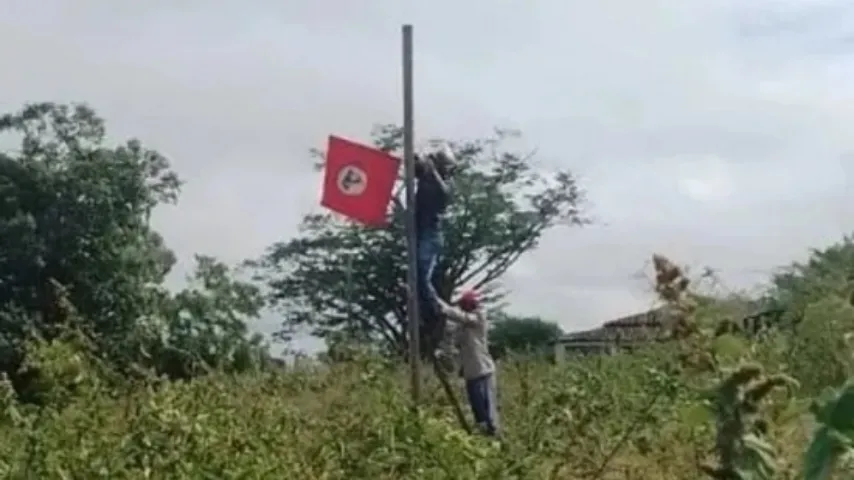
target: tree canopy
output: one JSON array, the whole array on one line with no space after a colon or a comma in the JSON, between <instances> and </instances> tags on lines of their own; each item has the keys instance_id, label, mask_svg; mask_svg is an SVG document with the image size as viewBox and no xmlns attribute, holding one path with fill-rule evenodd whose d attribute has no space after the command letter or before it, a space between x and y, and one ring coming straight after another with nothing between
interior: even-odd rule
<instances>
[{"instance_id":1,"label":"tree canopy","mask_svg":"<svg viewBox=\"0 0 854 480\"><path fill-rule=\"evenodd\" d=\"M253 263L269 290L271 303L282 315L284 320L279 336L284 338L303 328L323 338L347 330L390 351L400 352L406 348L406 256L403 203L396 195L389 208L390 227L381 229L369 229L353 225L328 214L306 215L297 237L272 244L262 257ZM487 301L497 301L502 295L498 280L523 254L536 247L544 232L559 225L579 226L589 223L583 212L583 193L572 173L563 169L547 173L535 166L533 153L527 155L507 150L505 142L515 133L498 131L491 138L449 142L457 157L458 167L453 180L453 199L446 215L445 249L436 272L440 295L447 300L458 287L467 286L484 290ZM374 129L374 144L385 151L400 154L401 129L392 124Z\"/></svg>"},{"instance_id":2,"label":"tree canopy","mask_svg":"<svg viewBox=\"0 0 854 480\"><path fill-rule=\"evenodd\" d=\"M494 356L501 357L511 352L524 353L542 353L548 350L564 333L558 324L546 321L538 317L522 317L502 314L491 317L491 328L489 332L490 349Z\"/></svg>"},{"instance_id":3,"label":"tree canopy","mask_svg":"<svg viewBox=\"0 0 854 480\"><path fill-rule=\"evenodd\" d=\"M848 300L852 295L852 281L854 281L854 237L846 235L839 241L827 247L816 249L810 249L806 262L794 262L772 276L772 284L766 300L774 306L789 311L791 315L800 316L811 303L827 298L830 295Z\"/></svg>"},{"instance_id":4,"label":"tree canopy","mask_svg":"<svg viewBox=\"0 0 854 480\"><path fill-rule=\"evenodd\" d=\"M261 304L256 288L232 279L230 270L213 258L199 257L195 279L200 284L178 293L166 291L163 282L175 263L174 255L148 221L157 205L177 202L181 183L166 157L135 140L109 146L104 122L89 106L42 103L27 105L18 112L0 115L0 135L18 140L18 147L0 154L0 370L14 373L25 356L25 342L34 335L49 340L68 316L58 307L60 295L74 308L79 328L92 338L102 356L122 365L139 361L178 376L192 373L166 357L151 357L152 352L183 352L209 363L226 351L234 353L250 344L260 347L259 339L247 339L245 322L258 314Z\"/></svg>"}]
</instances>

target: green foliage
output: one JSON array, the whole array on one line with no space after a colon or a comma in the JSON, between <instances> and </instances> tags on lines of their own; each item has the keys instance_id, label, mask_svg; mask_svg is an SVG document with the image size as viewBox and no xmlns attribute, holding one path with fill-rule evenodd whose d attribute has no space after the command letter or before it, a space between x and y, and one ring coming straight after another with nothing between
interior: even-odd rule
<instances>
[{"instance_id":1,"label":"green foliage","mask_svg":"<svg viewBox=\"0 0 854 480\"><path fill-rule=\"evenodd\" d=\"M784 374L765 376L761 365L742 363L733 372L723 377L709 396L701 401L700 405L712 412L715 422L715 436L714 449L716 464L700 463L700 469L709 477L720 480L771 480L778 473L777 453L766 437L769 427L760 410L760 403L776 388L784 386L795 387L798 382ZM679 359L683 366L698 372L710 373L712 378L719 377L727 361L739 361L746 353L731 342L736 338L730 335L720 335L714 325L704 325L696 316L702 302L688 289L691 283L680 267L661 255L653 255L653 263L656 273L656 291L669 308L673 320L672 334L680 349Z\"/></svg>"},{"instance_id":2,"label":"green foliage","mask_svg":"<svg viewBox=\"0 0 854 480\"><path fill-rule=\"evenodd\" d=\"M27 357L28 346L36 340L49 343L72 328L86 339L96 356L126 374L141 365L176 378L188 378L218 367L226 371L243 371L257 367L269 357L260 337L248 338L246 322L258 316L263 303L257 287L236 279L234 272L212 258L200 256L191 287L177 294L167 291L162 284L176 260L159 234L150 228L149 217L156 206L177 201L180 182L166 158L134 139L118 145L107 144L104 121L88 106L39 103L0 117L0 133L20 141L19 149L0 155L0 367L24 399L41 402L45 373L34 366L41 360Z\"/></svg>"},{"instance_id":3,"label":"green foliage","mask_svg":"<svg viewBox=\"0 0 854 480\"><path fill-rule=\"evenodd\" d=\"M817 423L817 427L813 435L810 445L805 454L803 472L803 477L807 480L823 480L831 478L831 474L835 468L841 461L848 460L854 451L854 381L849 381L838 390L828 389L812 403L811 410Z\"/></svg>"},{"instance_id":4,"label":"green foliage","mask_svg":"<svg viewBox=\"0 0 854 480\"><path fill-rule=\"evenodd\" d=\"M490 318L491 325L489 333L490 351L497 357L504 357L508 352L527 353L537 353L541 354L549 351L556 340L563 336L563 332L557 324L545 321L538 317L517 317L504 314L492 314Z\"/></svg>"},{"instance_id":5,"label":"green foliage","mask_svg":"<svg viewBox=\"0 0 854 480\"><path fill-rule=\"evenodd\" d=\"M162 285L175 260L160 236L149 227L148 216L158 204L176 201L180 182L163 157L134 140L118 146L106 145L104 123L87 106L43 103L0 117L0 133L16 133L22 144L16 152L0 155L0 477L12 479L262 478L351 479L681 479L708 476L721 479L851 478L854 468L854 306L854 239L848 238L777 276L768 303L784 308L798 329L778 329L760 338L720 330L722 320L734 321L761 302L736 296L724 299L696 294L683 270L662 256L655 255L656 293L668 305L670 341L629 353L576 359L556 366L537 355L507 355L497 363L503 435L501 443L461 433L444 386L426 377L424 406L416 411L409 407L408 371L386 353L405 347L402 212L398 201L391 207L392 228L369 231L344 225L327 216L308 217L300 237L274 246L254 265L287 315L282 336L303 325L326 337L330 348L320 363L299 359L276 367L263 340L246 328L266 303L258 287L215 258L199 254L185 289L173 293ZM568 172L541 178L526 158L502 150L498 138L454 145L462 161L447 232L448 252L440 269L444 297L463 284L482 285L499 300L498 278L550 228L562 222L581 225L580 192ZM537 350L561 333L558 327L537 318L499 318L492 330L493 345L501 352ZM387 127L378 131L377 144L389 150L399 149L400 129ZM798 385L783 396L773 391Z\"/></svg>"},{"instance_id":6,"label":"green foliage","mask_svg":"<svg viewBox=\"0 0 854 480\"><path fill-rule=\"evenodd\" d=\"M772 278L773 286L769 293L769 298L772 303L786 308L795 321L800 320L800 316L810 304L832 297L839 297L848 300L854 291L850 282L854 277L854 236L845 236L841 241L823 249L811 249L807 262L794 262Z\"/></svg>"},{"instance_id":7,"label":"green foliage","mask_svg":"<svg viewBox=\"0 0 854 480\"><path fill-rule=\"evenodd\" d=\"M294 239L272 245L256 264L260 276L272 291L272 300L285 317L281 336L286 337L296 329L305 328L324 338L341 331L358 332L363 341L375 341L391 352L401 351L406 345L405 237L401 201L394 201L390 208L391 226L384 229L364 229L341 221L330 215L313 215L305 218L299 235ZM535 169L530 158L504 149L502 142L508 134L502 132L494 138L452 144L459 161L453 181L454 197L446 216L445 249L437 273L440 295L447 299L455 289L467 284L493 293L486 300L496 300L500 295L495 282L521 255L535 247L545 231L559 224L579 225L586 222L581 212L582 193L569 171L543 175ZM377 130L374 143L396 153L400 148L400 128L387 126Z\"/></svg>"},{"instance_id":8,"label":"green foliage","mask_svg":"<svg viewBox=\"0 0 854 480\"><path fill-rule=\"evenodd\" d=\"M854 359L851 354L851 332L854 332L854 308L835 296L805 307L802 321L798 327L797 334L791 338L788 362L791 372L804 379L803 385L806 392L815 395L821 393L828 385L839 385L854 373Z\"/></svg>"},{"instance_id":9,"label":"green foliage","mask_svg":"<svg viewBox=\"0 0 854 480\"><path fill-rule=\"evenodd\" d=\"M776 388L792 385L796 382L784 375L764 376L762 366L747 364L739 368L723 380L715 390L710 406L716 418L717 430L715 449L719 464L715 466L704 464L703 469L710 477L720 480L737 480L760 479L767 480L773 478L777 470L776 451L766 440L767 422L760 414L760 402Z\"/></svg>"},{"instance_id":10,"label":"green foliage","mask_svg":"<svg viewBox=\"0 0 854 480\"><path fill-rule=\"evenodd\" d=\"M84 317L91 320L89 328L98 335L105 350L130 333L134 320L151 313L151 284L160 283L175 261L158 234L148 227L148 218L157 204L176 200L179 182L165 158L134 140L118 146L106 145L104 122L86 105L67 106L43 103L27 106L17 113L0 116L0 133L16 135L20 140L20 149L12 155L0 155L0 301L7 313L13 306L24 316L11 319L5 316L2 325L4 352L0 362L5 370L12 371L23 361L20 340L28 329L34 329L44 335L51 335L52 326L62 322L61 315L53 309L55 298L50 281L75 288L69 290L70 299Z\"/></svg>"},{"instance_id":11,"label":"green foliage","mask_svg":"<svg viewBox=\"0 0 854 480\"><path fill-rule=\"evenodd\" d=\"M214 369L224 372L242 372L262 367L269 358L268 347L259 334L250 336L246 323L258 317L264 305L264 300L257 286L235 279L236 273L212 257L196 255L196 270L190 278L188 287L174 295L166 294L161 295L159 327L156 331L148 330L149 335L140 345L149 360L146 364L174 378L190 378Z\"/></svg>"},{"instance_id":12,"label":"green foliage","mask_svg":"<svg viewBox=\"0 0 854 480\"><path fill-rule=\"evenodd\" d=\"M294 365L280 371L233 376L214 375L188 383L149 378L119 387L97 381L77 390L69 400L25 411L16 423L6 418L0 424L0 475L4 478L229 478L426 478L545 478L552 473L560 478L602 465L619 442L608 439L625 431L643 430L651 440L666 410L635 411L650 400L644 384L653 378L637 361L623 359L574 365L560 370L541 362L522 361L503 368L502 398L508 435L503 445L462 433L448 413L443 395L430 395L424 409L416 413L409 408L404 370L379 358L356 355L346 363ZM654 465L638 466L638 473L651 473ZM39 344L33 351L48 351L56 347ZM437 385L428 381L427 392L434 392ZM46 354L54 362L64 362L59 357ZM25 409L7 400L6 406Z\"/></svg>"},{"instance_id":13,"label":"green foliage","mask_svg":"<svg viewBox=\"0 0 854 480\"><path fill-rule=\"evenodd\" d=\"M233 375L220 371L190 382L175 382L149 373L123 382L96 356L84 337L67 330L50 341L30 340L29 364L37 372L40 407L32 407L15 401L8 382L0 381L0 475L4 478L329 478L420 478L525 479L560 478L669 479L700 478L708 449L715 445L717 463L706 469L718 478L791 478L801 468L811 472L848 471L845 463L849 441L851 385L820 399L814 409L817 429L803 463L795 460L804 454L812 427L796 399L767 393L775 386L790 383L781 375L764 376L749 358L766 358L770 365L782 366L784 355L764 344L729 350L729 361L744 364L721 378L717 370L684 374L673 363L682 359L679 345L662 345L628 354L581 358L558 366L531 356L510 356L499 364L501 419L505 434L501 445L460 432L446 398L433 378L427 378L425 406L417 413L410 408L406 366L352 347L345 356L321 364L299 359L284 368ZM714 383L709 397L698 387ZM740 476L725 476L726 464Z\"/></svg>"}]
</instances>

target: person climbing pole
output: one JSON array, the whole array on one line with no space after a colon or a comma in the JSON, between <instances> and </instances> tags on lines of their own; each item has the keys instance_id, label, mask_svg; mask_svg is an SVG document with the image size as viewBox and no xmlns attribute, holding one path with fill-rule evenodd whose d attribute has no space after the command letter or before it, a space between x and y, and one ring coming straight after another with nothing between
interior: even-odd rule
<instances>
[{"instance_id":1,"label":"person climbing pole","mask_svg":"<svg viewBox=\"0 0 854 480\"><path fill-rule=\"evenodd\" d=\"M417 242L417 256L418 296L422 322L432 342L431 349L444 349L445 324L439 313L436 270L443 247L442 217L450 200L450 191L449 182L455 162L453 151L445 144L440 147L416 158L415 175L417 186L415 197L415 223Z\"/></svg>"},{"instance_id":2,"label":"person climbing pole","mask_svg":"<svg viewBox=\"0 0 854 480\"><path fill-rule=\"evenodd\" d=\"M466 291L461 295L455 307L438 298L440 313L451 322L457 324L456 335L460 362L468 400L476 423L485 435L498 437L498 422L497 386L494 360L488 350L487 319L481 308L479 297L475 291Z\"/></svg>"}]
</instances>

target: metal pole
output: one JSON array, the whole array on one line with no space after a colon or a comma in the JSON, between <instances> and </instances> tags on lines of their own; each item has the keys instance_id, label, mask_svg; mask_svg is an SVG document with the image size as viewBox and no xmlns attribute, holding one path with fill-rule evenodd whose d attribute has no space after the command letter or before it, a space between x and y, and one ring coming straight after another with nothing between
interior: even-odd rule
<instances>
[{"instance_id":1,"label":"metal pole","mask_svg":"<svg viewBox=\"0 0 854 480\"><path fill-rule=\"evenodd\" d=\"M419 406L421 396L420 347L420 318L417 299L418 291L417 264L417 241L415 228L414 181L415 159L414 150L413 49L413 30L412 25L402 25L403 114L403 147L405 166L407 248L408 258L408 284L409 288L408 309L409 341L409 356L411 372L411 380L412 398L414 406Z\"/></svg>"}]
</instances>

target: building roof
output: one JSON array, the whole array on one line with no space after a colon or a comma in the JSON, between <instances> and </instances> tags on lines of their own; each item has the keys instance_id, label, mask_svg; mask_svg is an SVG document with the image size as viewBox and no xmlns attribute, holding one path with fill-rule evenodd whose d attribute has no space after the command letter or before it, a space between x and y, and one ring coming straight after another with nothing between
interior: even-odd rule
<instances>
[{"instance_id":1,"label":"building roof","mask_svg":"<svg viewBox=\"0 0 854 480\"><path fill-rule=\"evenodd\" d=\"M647 311L622 317L605 323L598 328L575 332L565 335L556 342L566 344L593 342L606 342L610 343L625 342L631 343L657 341L666 339L669 333L666 327L668 323L668 306L661 306ZM757 329L759 325L749 326L748 323L765 322L772 324L779 321L782 311L778 308L764 308L741 318L741 327L751 330Z\"/></svg>"},{"instance_id":2,"label":"building roof","mask_svg":"<svg viewBox=\"0 0 854 480\"><path fill-rule=\"evenodd\" d=\"M659 307L651 310L623 317L604 323L601 327L593 329L571 333L561 338L558 342L571 344L577 342L618 342L623 341L632 342L657 340L663 338L667 333L663 327L667 323L667 307Z\"/></svg>"}]
</instances>

